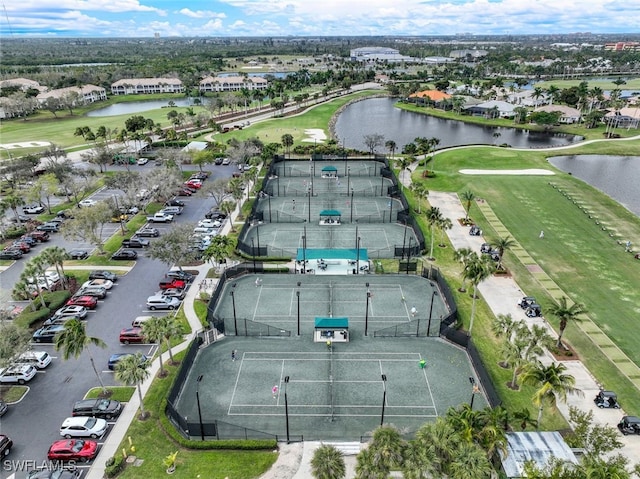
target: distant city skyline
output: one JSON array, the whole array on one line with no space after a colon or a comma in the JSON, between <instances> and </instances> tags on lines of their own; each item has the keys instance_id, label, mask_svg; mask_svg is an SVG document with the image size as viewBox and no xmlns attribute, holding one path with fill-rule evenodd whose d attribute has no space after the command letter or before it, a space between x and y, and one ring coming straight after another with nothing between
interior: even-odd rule
<instances>
[{"instance_id":1,"label":"distant city skyline","mask_svg":"<svg viewBox=\"0 0 640 479\"><path fill-rule=\"evenodd\" d=\"M3 38L32 37L163 37L322 36L400 36L473 34L478 35L499 35L566 34L574 32L588 32L596 34L640 33L640 2L612 2L607 0L405 0L396 3L385 0L196 0L187 2L171 0L1 0L0 33Z\"/></svg>"}]
</instances>

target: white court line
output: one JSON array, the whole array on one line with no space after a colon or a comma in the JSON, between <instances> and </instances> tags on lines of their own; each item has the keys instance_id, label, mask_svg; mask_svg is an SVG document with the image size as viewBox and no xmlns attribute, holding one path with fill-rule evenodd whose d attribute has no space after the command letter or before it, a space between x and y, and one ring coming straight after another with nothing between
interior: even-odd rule
<instances>
[{"instance_id":1,"label":"white court line","mask_svg":"<svg viewBox=\"0 0 640 479\"><path fill-rule=\"evenodd\" d=\"M433 404L437 416L437 409L435 406L435 402L432 391L430 387L430 383L427 376L426 372L427 368L425 367L423 370L423 374L425 378L426 384L428 389L432 404Z\"/></svg>"}]
</instances>

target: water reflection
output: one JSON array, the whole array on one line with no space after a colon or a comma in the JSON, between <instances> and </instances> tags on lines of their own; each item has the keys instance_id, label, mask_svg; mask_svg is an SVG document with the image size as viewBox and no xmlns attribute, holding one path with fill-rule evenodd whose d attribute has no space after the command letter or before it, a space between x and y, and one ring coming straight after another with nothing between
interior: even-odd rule
<instances>
[{"instance_id":1,"label":"water reflection","mask_svg":"<svg viewBox=\"0 0 640 479\"><path fill-rule=\"evenodd\" d=\"M339 115L335 127L335 131L340 143L346 147L367 151L368 149L364 143L364 135L381 134L385 139L394 141L399 149L418 137L437 138L441 141L438 148L463 145L482 144L507 144L516 148L536 148L567 145L582 139L573 135L532 132L518 129L475 125L410 112L394 107L397 100L388 98L375 98L356 102L350 105ZM384 152L384 147L379 152Z\"/></svg>"},{"instance_id":2,"label":"water reflection","mask_svg":"<svg viewBox=\"0 0 640 479\"><path fill-rule=\"evenodd\" d=\"M640 216L640 195L638 195L638 184L640 184L640 157L624 156L578 155L552 157L548 159L551 164L561 170L571 174L607 194L635 214Z\"/></svg>"},{"instance_id":3,"label":"water reflection","mask_svg":"<svg viewBox=\"0 0 640 479\"><path fill-rule=\"evenodd\" d=\"M86 116L93 117L97 117L112 116L137 113L161 108L168 107L169 100L151 100L147 101L140 101L115 104L89 112ZM194 98L174 99L173 101L176 107L185 107L194 105Z\"/></svg>"}]
</instances>

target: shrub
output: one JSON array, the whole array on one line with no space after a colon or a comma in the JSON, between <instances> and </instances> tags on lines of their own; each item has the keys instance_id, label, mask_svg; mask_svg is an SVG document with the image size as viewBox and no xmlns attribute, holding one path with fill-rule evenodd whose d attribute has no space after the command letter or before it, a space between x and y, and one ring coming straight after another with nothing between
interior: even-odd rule
<instances>
[{"instance_id":1,"label":"shrub","mask_svg":"<svg viewBox=\"0 0 640 479\"><path fill-rule=\"evenodd\" d=\"M10 239L19 238L20 237L26 233L26 228L27 227L22 226L18 227L8 228L5 233L5 238Z\"/></svg>"},{"instance_id":2,"label":"shrub","mask_svg":"<svg viewBox=\"0 0 640 479\"><path fill-rule=\"evenodd\" d=\"M26 308L23 312L16 316L14 320L14 323L24 327L28 328L37 322L43 321L49 317L52 311L48 308L44 308L32 312Z\"/></svg>"},{"instance_id":3,"label":"shrub","mask_svg":"<svg viewBox=\"0 0 640 479\"><path fill-rule=\"evenodd\" d=\"M108 459L105 464L105 476L108 478L114 478L124 469L125 463L124 457L120 455L116 455Z\"/></svg>"}]
</instances>

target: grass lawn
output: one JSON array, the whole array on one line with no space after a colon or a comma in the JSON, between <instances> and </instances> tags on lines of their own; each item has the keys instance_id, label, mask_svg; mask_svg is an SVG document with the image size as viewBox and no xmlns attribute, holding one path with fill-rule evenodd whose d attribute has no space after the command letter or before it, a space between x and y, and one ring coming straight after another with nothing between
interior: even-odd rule
<instances>
[{"instance_id":1,"label":"grass lawn","mask_svg":"<svg viewBox=\"0 0 640 479\"><path fill-rule=\"evenodd\" d=\"M164 426L158 419L160 414L164 414L164 402L179 366L166 365L170 375L163 379L156 379L145 397L144 404L146 410L151 412L151 417L144 421L134 420L118 450L127 450L131 455L130 437L135 450L134 454L144 461L140 467L128 466L118 477L124 479L137 479L141 477L157 478L166 476L165 467L162 462L165 457L178 450L176 471L173 477L180 478L193 478L222 479L226 477L236 479L251 479L259 476L271 467L277 457L277 453L270 451L202 450L191 450L183 448L164 432ZM184 352L175 357L181 361Z\"/></svg>"},{"instance_id":2,"label":"grass lawn","mask_svg":"<svg viewBox=\"0 0 640 479\"><path fill-rule=\"evenodd\" d=\"M109 399L118 401L123 402L128 402L136 391L134 387L124 387L110 386L106 388L111 392ZM84 399L92 399L100 397L103 388L97 387L89 390L85 395Z\"/></svg>"},{"instance_id":3,"label":"grass lawn","mask_svg":"<svg viewBox=\"0 0 640 479\"><path fill-rule=\"evenodd\" d=\"M414 181L423 181L429 190L458 191L470 190L486 201L515 238L572 300L585 304L591 319L622 348L636 364L640 364L640 354L635 346L640 338L640 331L629 319L637 316L637 306L640 302L640 277L637 272L638 264L617 242L619 238L631 238L635 245L640 239L640 219L605 195L570 175L555 170L545 159L555 153L548 151L512 151L495 148L475 148L471 150L456 150L436 155L436 178L422 179L419 171L413 174ZM616 390L628 412L640 410L640 395L634 387L575 324L570 324L564 335L597 379L608 388ZM550 305L552 300L524 267L507 252L506 264L523 290L537 297L543 307ZM552 168L557 176L465 176L458 173L460 168L532 168ZM491 315L480 314L474 327L476 340L490 364L495 354L489 330ZM580 148L570 153L626 154L638 148L640 141L601 143ZM481 227L490 241L498 238L473 205L469 214ZM575 204L550 186L550 182L559 186L590 211L591 219ZM451 250L441 251L436 264L446 272L451 262ZM462 316L467 321L465 300L459 297ZM545 241L539 241L538 234L541 229L545 231ZM447 278L454 281L459 274L447 274ZM557 320L547 317L552 325L557 328ZM498 375L499 369L494 368L493 374ZM608 231L601 230L604 224ZM595 224L596 216L600 224Z\"/></svg>"}]
</instances>

